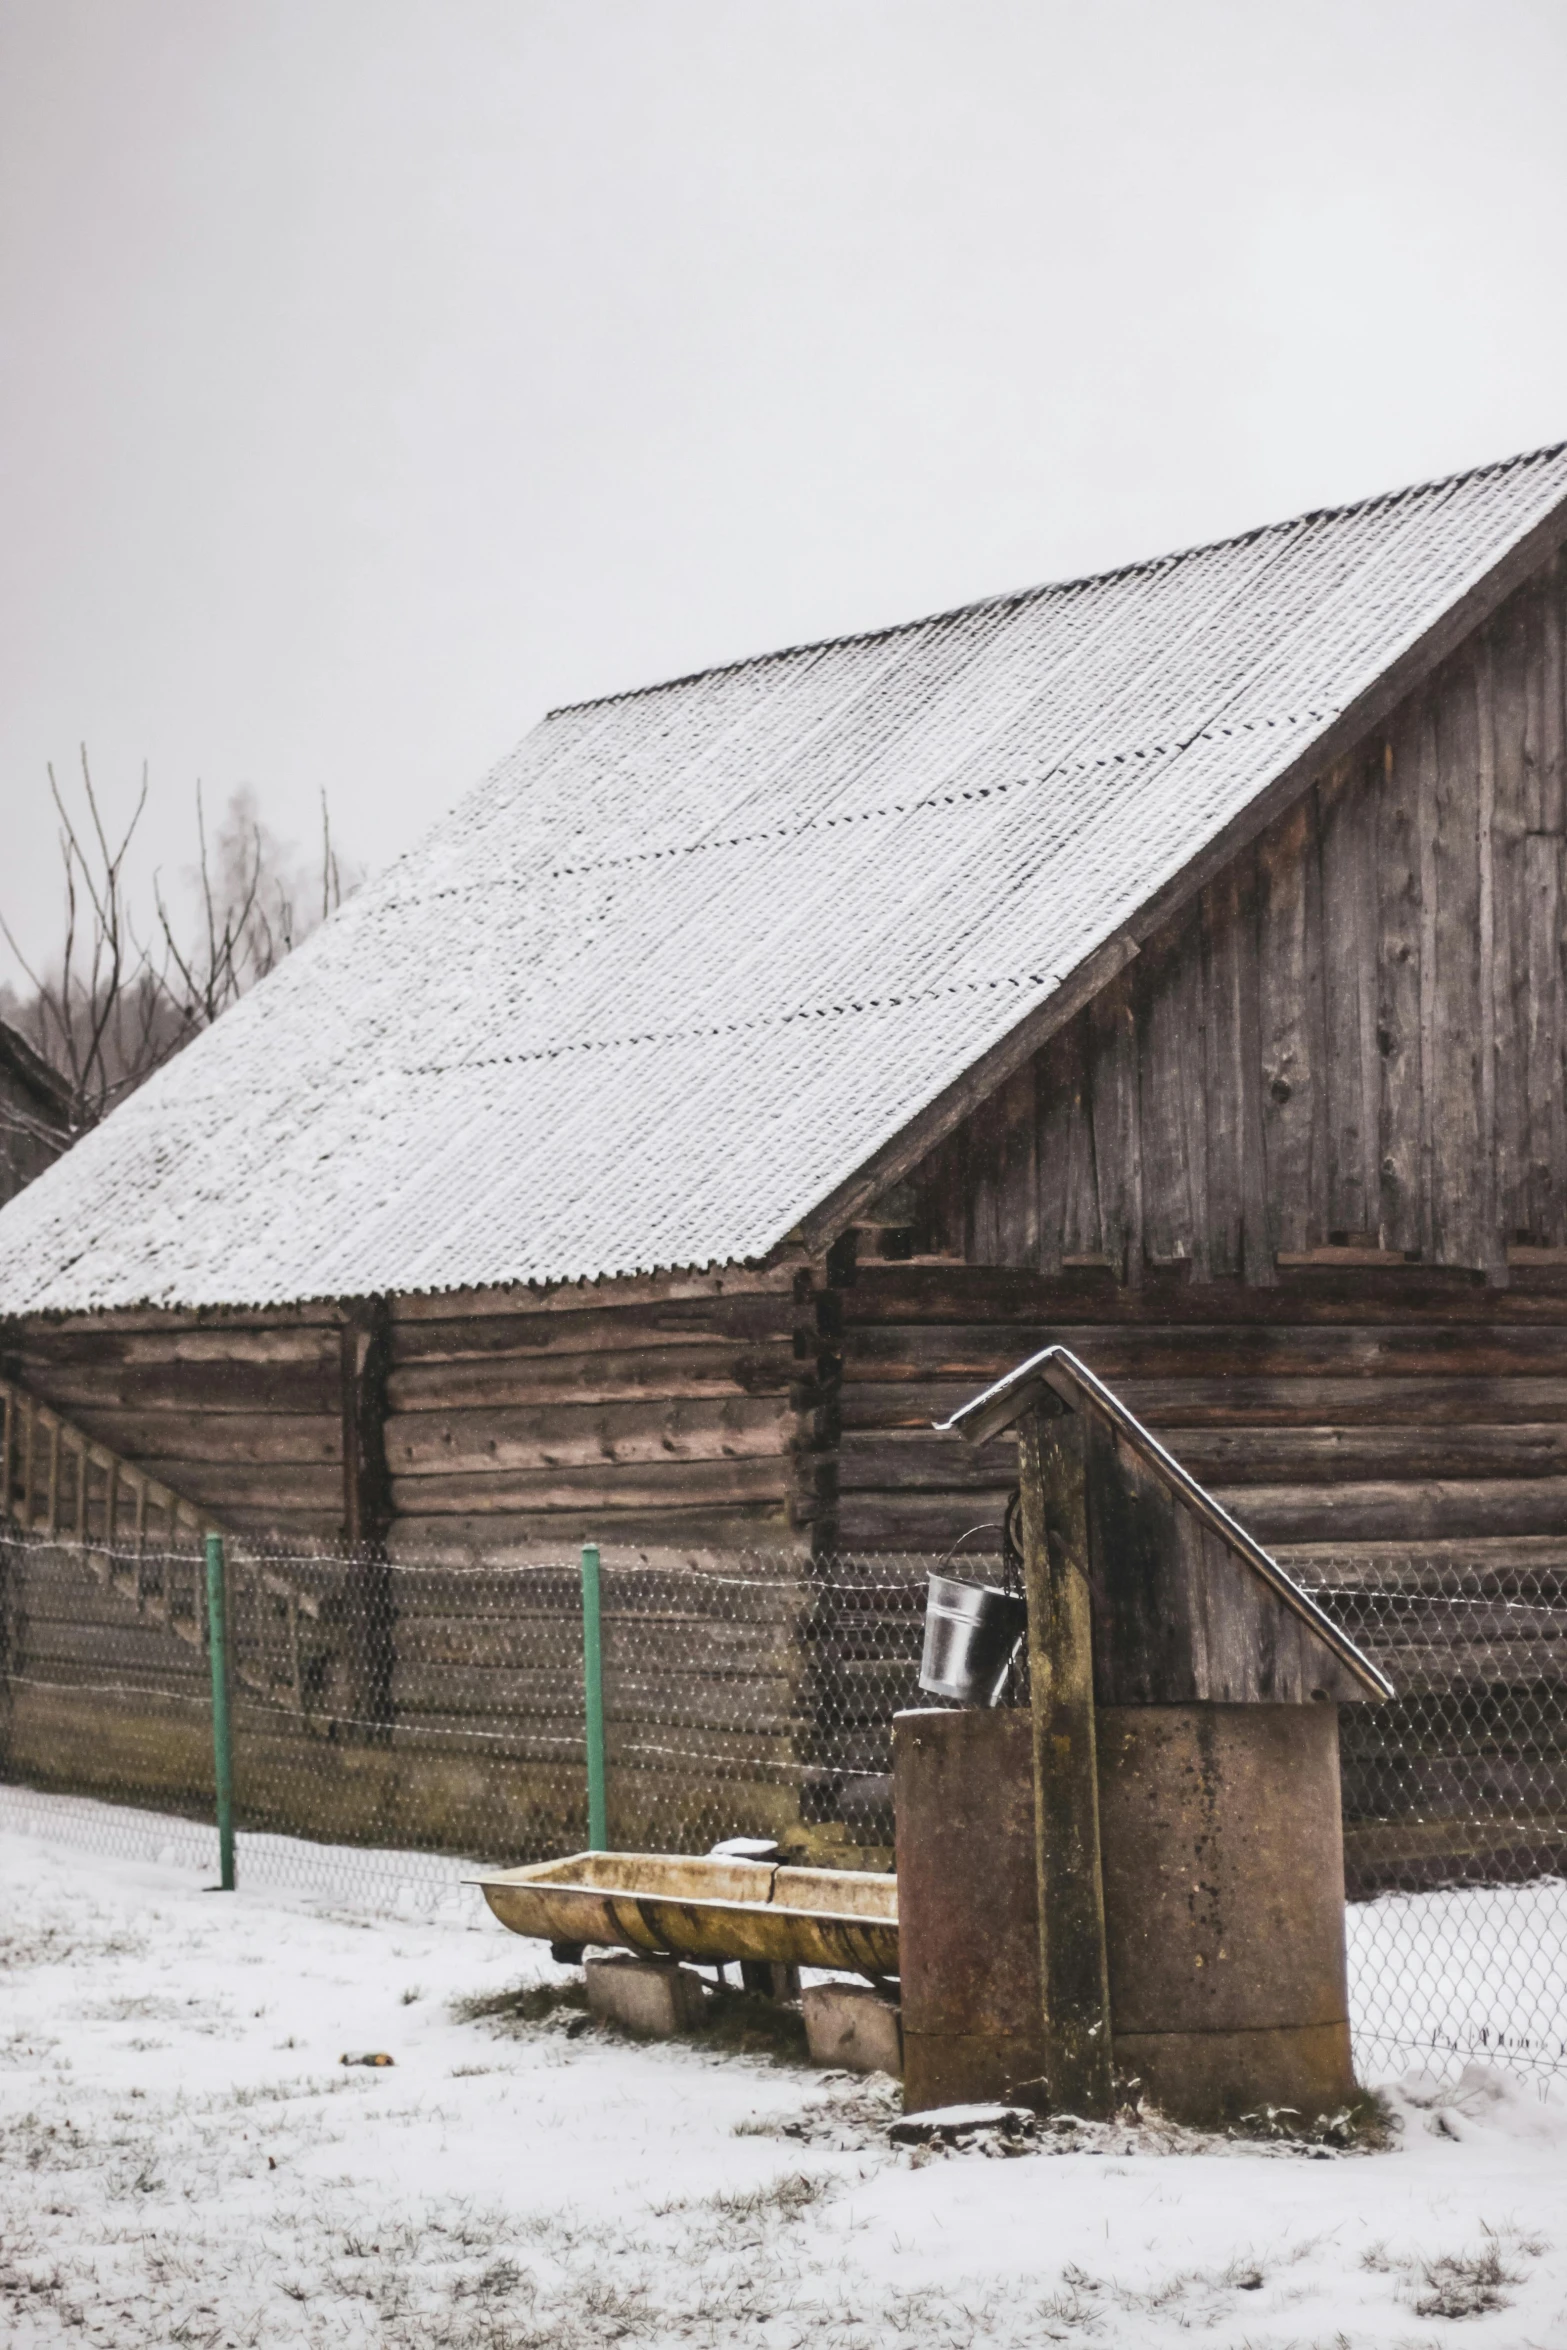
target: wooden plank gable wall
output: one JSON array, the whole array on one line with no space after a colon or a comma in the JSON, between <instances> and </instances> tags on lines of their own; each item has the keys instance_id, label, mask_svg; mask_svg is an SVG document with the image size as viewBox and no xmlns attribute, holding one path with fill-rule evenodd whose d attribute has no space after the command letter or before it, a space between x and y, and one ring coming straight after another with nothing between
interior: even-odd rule
<instances>
[{"instance_id":1,"label":"wooden plank gable wall","mask_svg":"<svg viewBox=\"0 0 1567 2350\"><path fill-rule=\"evenodd\" d=\"M928 1424L1031 1349L1057 1338L1082 1355L1265 1540L1290 1544L1567 1534L1567 1133L1563 1104L1564 627L1567 575L1560 558L1525 586L1352 756L1333 769L1158 933L1114 981L886 1199L856 1240L854 1274L843 1290L836 1535L846 1546L937 1547L996 1511L1012 1469L1004 1444L959 1461Z\"/></svg>"}]
</instances>

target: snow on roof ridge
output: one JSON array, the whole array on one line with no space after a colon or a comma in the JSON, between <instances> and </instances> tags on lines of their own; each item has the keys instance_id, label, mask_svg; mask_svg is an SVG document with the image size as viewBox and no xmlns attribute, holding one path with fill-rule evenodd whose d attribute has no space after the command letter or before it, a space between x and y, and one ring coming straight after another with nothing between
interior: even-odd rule
<instances>
[{"instance_id":1,"label":"snow on roof ridge","mask_svg":"<svg viewBox=\"0 0 1567 2350\"><path fill-rule=\"evenodd\" d=\"M985 596L899 622L796 643L709 664L673 676L552 706L545 713L545 722L648 698L712 679L731 676L819 653L886 641L981 614L998 612L1173 568L1201 557L1314 525L1370 513L1547 462L1567 453L1567 438L1503 458L1341 504L1313 507L1279 520L1085 574Z\"/></svg>"}]
</instances>

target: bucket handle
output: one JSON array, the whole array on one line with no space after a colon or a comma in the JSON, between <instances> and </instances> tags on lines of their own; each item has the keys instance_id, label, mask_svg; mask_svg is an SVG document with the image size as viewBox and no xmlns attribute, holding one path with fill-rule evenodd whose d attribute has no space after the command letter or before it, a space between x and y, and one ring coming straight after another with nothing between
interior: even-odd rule
<instances>
[{"instance_id":1,"label":"bucket handle","mask_svg":"<svg viewBox=\"0 0 1567 2350\"><path fill-rule=\"evenodd\" d=\"M963 1544L974 1534L1004 1532L1004 1528L998 1522L990 1521L971 1527L958 1537L931 1572L939 1573L949 1564Z\"/></svg>"}]
</instances>

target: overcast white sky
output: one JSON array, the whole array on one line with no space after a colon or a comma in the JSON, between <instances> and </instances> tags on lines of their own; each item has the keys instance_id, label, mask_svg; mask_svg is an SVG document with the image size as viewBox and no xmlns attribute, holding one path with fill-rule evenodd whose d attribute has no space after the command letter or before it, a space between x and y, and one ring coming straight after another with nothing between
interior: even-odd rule
<instances>
[{"instance_id":1,"label":"overcast white sky","mask_svg":"<svg viewBox=\"0 0 1567 2350\"><path fill-rule=\"evenodd\" d=\"M194 779L219 798L248 781L279 832L307 835L324 784L346 844L377 865L410 841L549 706L794 640L858 628L1185 543L1567 437L1567 3L1556 0L371 0L0 0L0 902L40 952L53 934L57 877L43 771L86 739L107 797L121 802L150 763L158 856L184 860Z\"/></svg>"}]
</instances>

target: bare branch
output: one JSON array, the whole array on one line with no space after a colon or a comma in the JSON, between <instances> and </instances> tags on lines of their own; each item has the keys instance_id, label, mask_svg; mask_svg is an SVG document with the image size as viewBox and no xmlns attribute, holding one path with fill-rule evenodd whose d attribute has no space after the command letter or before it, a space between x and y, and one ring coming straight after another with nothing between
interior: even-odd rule
<instances>
[{"instance_id":1,"label":"bare branch","mask_svg":"<svg viewBox=\"0 0 1567 2350\"><path fill-rule=\"evenodd\" d=\"M209 825L202 786L195 793L194 925L179 922L154 873L151 933L145 937L137 923L128 880L129 859L151 795L146 767L124 827L111 820L82 746L79 806L62 788L52 765L46 775L58 823L63 890L60 947L50 962L29 961L2 911L0 933L32 991L24 1013L45 1058L59 1071L69 1091L71 1125L78 1130L96 1122L283 960L303 935L338 906L345 892L323 792L319 891L262 824L249 788L234 792L216 829Z\"/></svg>"}]
</instances>

